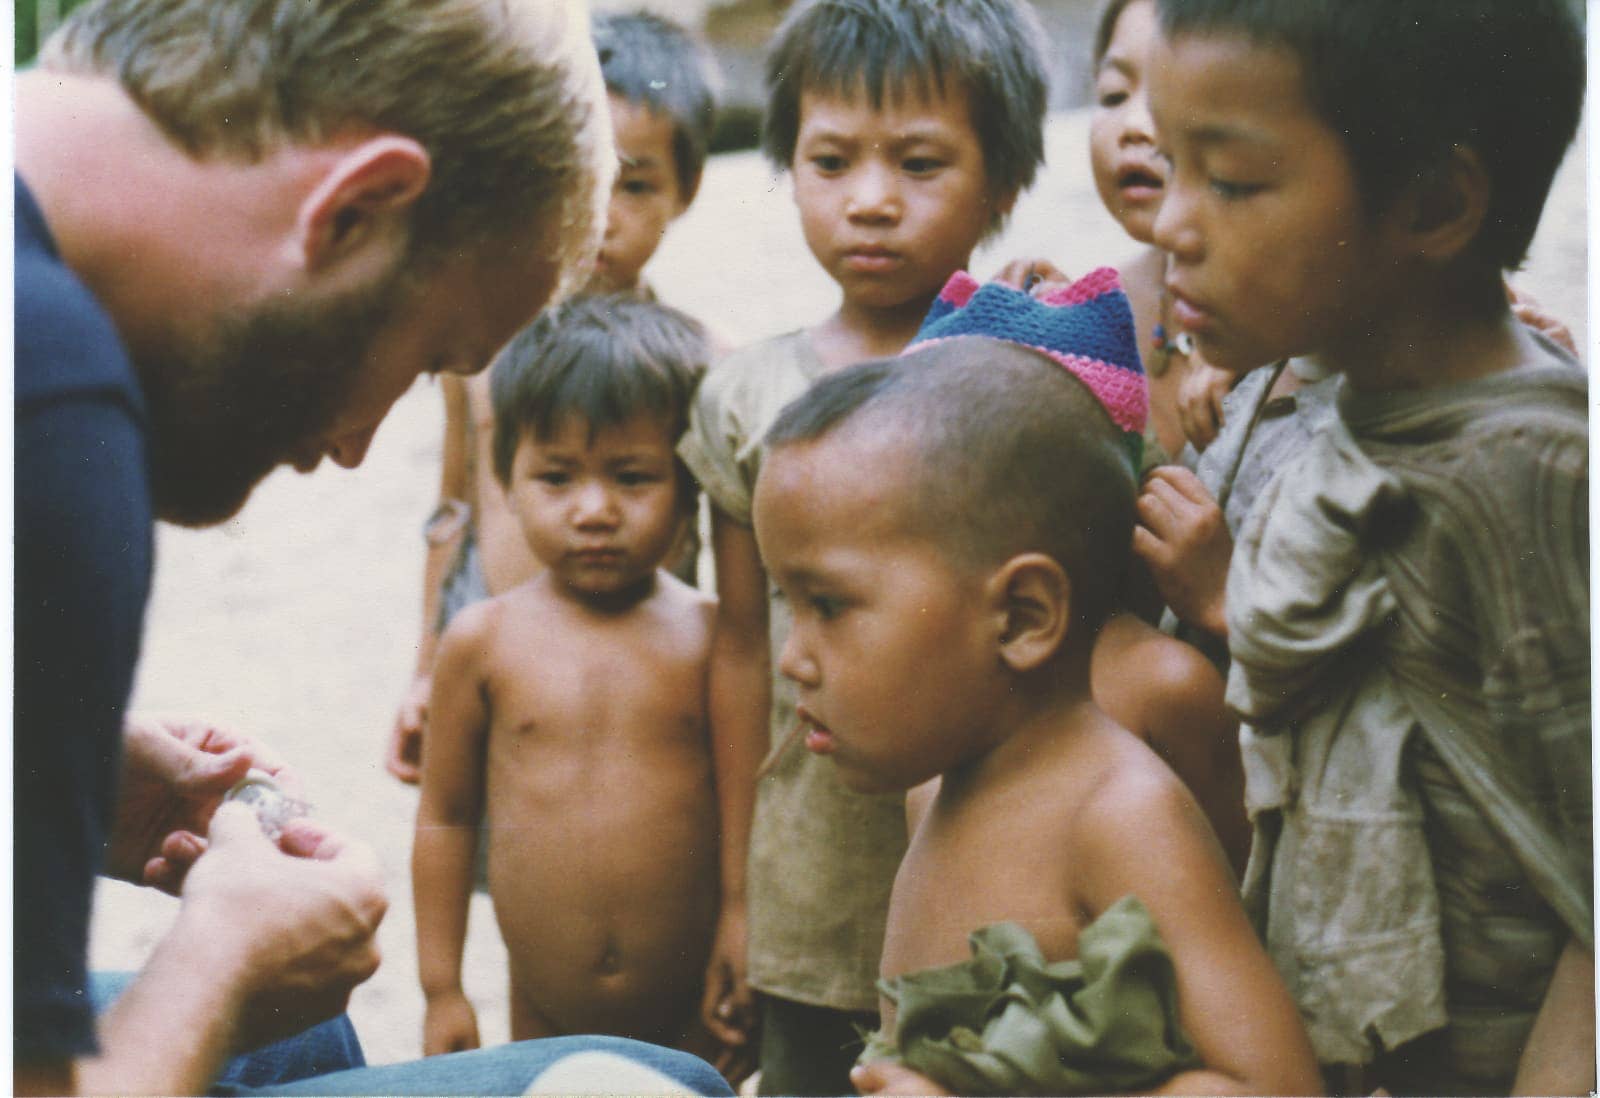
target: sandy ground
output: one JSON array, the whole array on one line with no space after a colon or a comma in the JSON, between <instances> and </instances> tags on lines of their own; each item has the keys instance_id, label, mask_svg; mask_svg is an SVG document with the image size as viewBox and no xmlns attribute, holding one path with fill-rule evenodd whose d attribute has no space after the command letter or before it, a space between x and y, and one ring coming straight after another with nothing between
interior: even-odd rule
<instances>
[{"instance_id":1,"label":"sandy ground","mask_svg":"<svg viewBox=\"0 0 1600 1098\"><path fill-rule=\"evenodd\" d=\"M390 722L413 663L420 605L421 522L433 506L442 410L434 387L422 382L397 404L363 467L351 473L331 466L306 478L284 471L267 480L238 519L212 532L160 531L157 575L135 705L142 710L203 715L270 742L299 769L321 816L375 845L384 861L392 905L380 934L385 961L377 976L357 991L349 1008L374 1063L419 1056L422 997L418 985L408 861L416 793L387 776L380 761ZM733 344L762 338L820 318L833 306L835 289L806 252L786 185L753 152L714 160L695 207L671 233L649 271L663 298L703 319ZM1074 113L1053 118L1049 132L1049 169L1020 204L1007 232L973 261L984 276L1014 255L1042 255L1075 272L1123 259L1132 248L1095 199L1085 162L1086 115ZM1559 178L1530 267L1518 280L1570 324L1587 347L1585 158L1580 147ZM99 893L91 959L100 968L136 968L173 918L175 900L109 881ZM504 955L486 898L479 896L472 911L464 977L487 1043L507 1039Z\"/></svg>"}]
</instances>

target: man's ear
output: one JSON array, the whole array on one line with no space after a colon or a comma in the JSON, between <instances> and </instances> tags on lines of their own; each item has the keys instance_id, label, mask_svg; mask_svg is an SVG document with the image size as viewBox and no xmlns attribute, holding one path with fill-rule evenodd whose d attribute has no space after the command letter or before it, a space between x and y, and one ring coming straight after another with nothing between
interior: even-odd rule
<instances>
[{"instance_id":1,"label":"man's ear","mask_svg":"<svg viewBox=\"0 0 1600 1098\"><path fill-rule=\"evenodd\" d=\"M1064 642L1071 624L1072 612L1070 582L1061 566L1052 558L1042 553L1030 552L1012 557L994 573L987 586L998 627L999 658L1014 672L1027 672L1037 669L1055 656Z\"/></svg>"},{"instance_id":2,"label":"man's ear","mask_svg":"<svg viewBox=\"0 0 1600 1098\"><path fill-rule=\"evenodd\" d=\"M388 134L368 139L342 153L301 202L296 219L297 246L307 272L325 271L358 255L375 243L403 243L408 213L427 186L431 173L431 160L426 150L415 140L398 135Z\"/></svg>"},{"instance_id":3,"label":"man's ear","mask_svg":"<svg viewBox=\"0 0 1600 1098\"><path fill-rule=\"evenodd\" d=\"M1401 229L1406 234L1409 250L1418 258L1435 262L1450 262L1468 250L1478 235L1487 216L1492 189L1490 179L1479 154L1470 147L1459 145L1421 179L1411 185L1399 200L1403 203Z\"/></svg>"}]
</instances>

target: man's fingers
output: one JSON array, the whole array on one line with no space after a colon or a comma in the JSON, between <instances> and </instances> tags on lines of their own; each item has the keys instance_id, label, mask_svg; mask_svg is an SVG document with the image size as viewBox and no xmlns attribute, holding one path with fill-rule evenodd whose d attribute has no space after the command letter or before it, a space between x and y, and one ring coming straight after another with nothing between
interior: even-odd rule
<instances>
[{"instance_id":1,"label":"man's fingers","mask_svg":"<svg viewBox=\"0 0 1600 1098\"><path fill-rule=\"evenodd\" d=\"M211 818L207 837L210 848L214 849L219 846L231 846L245 841L268 844L255 814L248 806L235 802L225 802L219 806Z\"/></svg>"}]
</instances>

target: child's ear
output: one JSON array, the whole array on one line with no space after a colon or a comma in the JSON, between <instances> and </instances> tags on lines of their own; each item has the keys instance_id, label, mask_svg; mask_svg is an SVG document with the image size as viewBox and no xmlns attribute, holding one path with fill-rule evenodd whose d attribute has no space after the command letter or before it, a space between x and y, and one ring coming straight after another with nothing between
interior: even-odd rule
<instances>
[{"instance_id":1,"label":"child's ear","mask_svg":"<svg viewBox=\"0 0 1600 1098\"><path fill-rule=\"evenodd\" d=\"M426 150L414 139L387 133L363 141L341 154L301 201L296 217L295 234L296 259L309 272L323 271L374 250L385 251L404 244L411 208L426 188L431 174L431 160Z\"/></svg>"},{"instance_id":2,"label":"child's ear","mask_svg":"<svg viewBox=\"0 0 1600 1098\"><path fill-rule=\"evenodd\" d=\"M1021 673L1035 670L1053 658L1064 643L1071 621L1072 608L1070 582L1061 566L1052 557L1031 551L1011 558L994 573L989 582L990 601L998 623L997 640L1001 660L1011 670Z\"/></svg>"},{"instance_id":3,"label":"child's ear","mask_svg":"<svg viewBox=\"0 0 1600 1098\"><path fill-rule=\"evenodd\" d=\"M1491 190L1488 174L1478 153L1469 147L1458 145L1436 166L1402 195L1404 222L1402 226L1413 254L1422 259L1437 262L1453 261L1468 250L1478 235L1487 216Z\"/></svg>"}]
</instances>

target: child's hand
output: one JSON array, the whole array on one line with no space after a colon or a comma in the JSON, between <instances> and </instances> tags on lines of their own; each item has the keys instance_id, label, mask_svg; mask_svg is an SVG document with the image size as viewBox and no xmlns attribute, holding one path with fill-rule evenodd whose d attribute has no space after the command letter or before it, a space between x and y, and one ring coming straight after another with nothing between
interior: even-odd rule
<instances>
[{"instance_id":1,"label":"child's hand","mask_svg":"<svg viewBox=\"0 0 1600 1098\"><path fill-rule=\"evenodd\" d=\"M1070 284L1073 279L1048 260L1040 259L1017 259L1008 262L991 280L1039 296L1052 288Z\"/></svg>"},{"instance_id":2,"label":"child's hand","mask_svg":"<svg viewBox=\"0 0 1600 1098\"><path fill-rule=\"evenodd\" d=\"M885 1059L854 1067L850 1075L852 1083L861 1095L886 1095L899 1096L922 1095L949 1095L950 1092L927 1078L892 1060Z\"/></svg>"},{"instance_id":3,"label":"child's hand","mask_svg":"<svg viewBox=\"0 0 1600 1098\"><path fill-rule=\"evenodd\" d=\"M1514 316L1519 322L1550 339L1576 357L1581 357L1570 329L1560 320L1545 310L1537 300L1508 282L1506 288Z\"/></svg>"},{"instance_id":4,"label":"child's hand","mask_svg":"<svg viewBox=\"0 0 1600 1098\"><path fill-rule=\"evenodd\" d=\"M431 691L431 676L419 675L414 678L398 712L392 729L385 761L386 768L391 775L408 784L416 784L420 781L424 730Z\"/></svg>"},{"instance_id":5,"label":"child's hand","mask_svg":"<svg viewBox=\"0 0 1600 1098\"><path fill-rule=\"evenodd\" d=\"M1179 466L1161 466L1149 473L1138 501L1140 524L1134 529L1133 550L1146 564L1163 599L1180 620L1223 638L1227 637L1225 588L1233 545L1222 511L1207 489L1191 471Z\"/></svg>"},{"instance_id":6,"label":"child's hand","mask_svg":"<svg viewBox=\"0 0 1600 1098\"><path fill-rule=\"evenodd\" d=\"M734 1050L750 1044L756 1028L754 1002L746 980L747 947L745 913L742 905L730 904L725 906L719 920L706 973L702 1007L702 1019L709 1032L720 1042Z\"/></svg>"},{"instance_id":7,"label":"child's hand","mask_svg":"<svg viewBox=\"0 0 1600 1098\"><path fill-rule=\"evenodd\" d=\"M428 996L424 1024L424 1057L470 1050L481 1047L474 1009L462 990Z\"/></svg>"},{"instance_id":8,"label":"child's hand","mask_svg":"<svg viewBox=\"0 0 1600 1098\"><path fill-rule=\"evenodd\" d=\"M1188 369L1180 380L1177 404L1180 422L1185 434L1198 451L1202 451L1214 441L1223 423L1223 401L1236 380L1234 376L1203 361L1196 352L1189 356Z\"/></svg>"}]
</instances>

